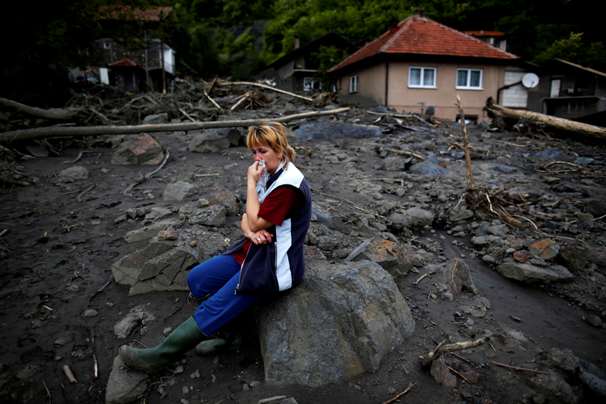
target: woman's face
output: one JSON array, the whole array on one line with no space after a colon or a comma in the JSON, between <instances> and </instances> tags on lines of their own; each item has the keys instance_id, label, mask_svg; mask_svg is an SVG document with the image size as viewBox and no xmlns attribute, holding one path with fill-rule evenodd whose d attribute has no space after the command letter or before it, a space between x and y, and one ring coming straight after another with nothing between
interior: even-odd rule
<instances>
[{"instance_id":1,"label":"woman's face","mask_svg":"<svg viewBox=\"0 0 606 404\"><path fill-rule=\"evenodd\" d=\"M271 147L263 145L259 145L261 146L254 147L250 149L253 155L253 161L265 161L265 166L267 171L271 173L275 172L283 158L283 153L276 153Z\"/></svg>"}]
</instances>

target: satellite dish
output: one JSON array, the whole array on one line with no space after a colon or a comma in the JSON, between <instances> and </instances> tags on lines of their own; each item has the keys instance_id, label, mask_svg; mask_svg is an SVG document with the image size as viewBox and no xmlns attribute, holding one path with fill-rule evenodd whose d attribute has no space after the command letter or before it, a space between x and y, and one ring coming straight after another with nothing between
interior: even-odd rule
<instances>
[{"instance_id":1,"label":"satellite dish","mask_svg":"<svg viewBox=\"0 0 606 404\"><path fill-rule=\"evenodd\" d=\"M522 84L524 87L529 89L537 86L539 82L539 78L536 74L532 73L526 73L522 78Z\"/></svg>"}]
</instances>

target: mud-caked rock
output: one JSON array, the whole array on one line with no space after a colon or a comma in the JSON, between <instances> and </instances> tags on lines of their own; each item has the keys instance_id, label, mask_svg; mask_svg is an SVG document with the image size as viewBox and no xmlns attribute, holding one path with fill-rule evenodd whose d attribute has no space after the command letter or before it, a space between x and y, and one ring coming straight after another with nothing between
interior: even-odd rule
<instances>
[{"instance_id":1,"label":"mud-caked rock","mask_svg":"<svg viewBox=\"0 0 606 404\"><path fill-rule=\"evenodd\" d=\"M59 174L59 181L64 182L73 182L83 180L89 178L89 172L85 167L81 166L73 166L62 170Z\"/></svg>"},{"instance_id":2,"label":"mud-caked rock","mask_svg":"<svg viewBox=\"0 0 606 404\"><path fill-rule=\"evenodd\" d=\"M147 389L148 383L148 376L146 373L128 370L120 357L118 355L114 360L112 369L107 383L105 399L105 404L124 404L131 403L141 398Z\"/></svg>"},{"instance_id":3,"label":"mud-caked rock","mask_svg":"<svg viewBox=\"0 0 606 404\"><path fill-rule=\"evenodd\" d=\"M191 224L199 224L209 226L221 226L225 224L227 211L224 205L212 205L205 208L199 208L194 204L188 204L181 207L179 211L179 215L180 219Z\"/></svg>"},{"instance_id":4,"label":"mud-caked rock","mask_svg":"<svg viewBox=\"0 0 606 404\"><path fill-rule=\"evenodd\" d=\"M399 291L391 275L377 264L370 261L336 264L321 260L308 261L305 282L290 293L274 303L260 315L260 339L266 380L281 383L294 383L311 386L316 386L345 380L367 371L375 371L385 356L414 332L414 320L406 302Z\"/></svg>"},{"instance_id":5,"label":"mud-caked rock","mask_svg":"<svg viewBox=\"0 0 606 404\"><path fill-rule=\"evenodd\" d=\"M497 272L508 278L519 281L523 283L544 283L573 280L574 276L563 266L559 265L555 265L543 267L538 266L527 263L520 263L509 260L496 267Z\"/></svg>"},{"instance_id":6,"label":"mud-caked rock","mask_svg":"<svg viewBox=\"0 0 606 404\"><path fill-rule=\"evenodd\" d=\"M231 146L237 146L243 144L243 136L239 130L235 128L221 128L219 129L210 129L194 133L189 145L189 150L193 152L204 153L214 153L223 151Z\"/></svg>"},{"instance_id":7,"label":"mud-caked rock","mask_svg":"<svg viewBox=\"0 0 606 404\"><path fill-rule=\"evenodd\" d=\"M350 261L369 260L379 264L382 268L386 270L394 277L405 275L415 266L421 263L422 260L411 247L403 245L393 240L378 237L366 240L356 247L345 260Z\"/></svg>"},{"instance_id":8,"label":"mud-caked rock","mask_svg":"<svg viewBox=\"0 0 606 404\"><path fill-rule=\"evenodd\" d=\"M193 194L195 187L193 184L183 181L178 181L167 185L164 191L163 196L163 200L167 202L181 202L187 197Z\"/></svg>"},{"instance_id":9,"label":"mud-caked rock","mask_svg":"<svg viewBox=\"0 0 606 404\"><path fill-rule=\"evenodd\" d=\"M187 290L186 277L186 271L198 262L191 252L174 246L172 242L152 242L146 247L127 255L115 262L112 266L112 272L115 282L130 285L129 295L134 295L156 291Z\"/></svg>"},{"instance_id":10,"label":"mud-caked rock","mask_svg":"<svg viewBox=\"0 0 606 404\"><path fill-rule=\"evenodd\" d=\"M144 326L155 319L155 315L146 309L146 305L140 305L131 309L127 314L127 315L114 325L114 333L118 339L126 339L139 324Z\"/></svg>"},{"instance_id":11,"label":"mud-caked rock","mask_svg":"<svg viewBox=\"0 0 606 404\"><path fill-rule=\"evenodd\" d=\"M408 209L401 213L394 213L389 216L388 220L391 227L397 230L407 228L422 227L427 225L431 225L434 219L434 214L430 211L416 207Z\"/></svg>"},{"instance_id":12,"label":"mud-caked rock","mask_svg":"<svg viewBox=\"0 0 606 404\"><path fill-rule=\"evenodd\" d=\"M114 152L112 156L111 163L117 165L156 165L161 163L164 157L164 153L160 144L151 136L147 134L143 134L137 136L129 137L122 143L118 147Z\"/></svg>"}]
</instances>

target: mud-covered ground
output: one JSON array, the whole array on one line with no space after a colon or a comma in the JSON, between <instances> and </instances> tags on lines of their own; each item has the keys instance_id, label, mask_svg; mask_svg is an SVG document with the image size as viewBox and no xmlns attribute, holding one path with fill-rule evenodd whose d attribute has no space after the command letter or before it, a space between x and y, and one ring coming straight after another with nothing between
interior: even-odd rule
<instances>
[{"instance_id":1,"label":"mud-covered ground","mask_svg":"<svg viewBox=\"0 0 606 404\"><path fill-rule=\"evenodd\" d=\"M474 154L473 165L476 184L525 198L502 198L502 207L521 222L521 227L505 224L491 212L479 211L472 217L453 219L453 209L464 207L465 165L460 148L462 134L457 126L430 126L414 120L403 122L355 110L338 117L339 121L378 125L384 133L379 137L306 139L292 141L299 154L297 164L311 183L315 205L325 221L312 224L312 231L335 239L312 237L308 243L331 260L341 261L361 242L386 231L415 252L413 269L395 279L416 320L416 332L384 359L379 370L338 384L315 388L266 384L252 314L240 326L241 345L207 357L189 353L181 363L152 379L142 403L251 403L280 394L301 403L377 403L387 401L413 384L400 402L430 403L597 402L601 401L569 369L568 373L554 365L552 348L569 349L575 356L605 369L606 341L602 319L606 320L604 249L606 245L606 148L602 145L549 137L544 134L492 131L485 126L470 126ZM0 396L3 402L104 403L107 381L119 346L125 342L151 345L161 338L163 330L181 323L194 310L185 292L167 292L128 296L128 287L112 281L111 263L133 251L124 238L126 232L142 227L146 221L135 210L160 206L175 210L180 204L163 202L165 185L182 179L197 186L187 200L194 201L216 190L228 190L243 200L245 172L251 157L244 147L230 147L218 153L195 153L188 150L189 133L153 135L172 156L160 171L125 195L125 190L155 166L111 165L113 149L106 142L92 141L62 148L59 156L30 158L19 162L22 172L38 181L33 185L2 190L0 197L0 371ZM529 259L538 266L564 265L574 278L566 282L529 284L507 279L494 268L517 253L518 263L527 258L532 241L551 239L557 251L555 257ZM441 342L472 340L489 331L494 335L487 344L446 355L446 375L434 377L421 367L418 358ZM453 265L455 258L467 265L478 293L445 294L436 278L440 271ZM143 303L157 318L134 331L126 341L116 338L113 326L134 307ZM430 226L402 229L393 213L414 207L430 210L435 216ZM59 172L76 164L88 169L89 178L67 183L59 181ZM230 214L225 225L215 230L227 237L236 237L238 217ZM413 170L421 161L396 150L414 151L436 165L419 174ZM78 382L69 383L62 366L69 365ZM553 370L569 384L565 389L557 378L548 379ZM98 361L98 377L94 378L94 359ZM72 162L84 150L78 162Z\"/></svg>"}]
</instances>

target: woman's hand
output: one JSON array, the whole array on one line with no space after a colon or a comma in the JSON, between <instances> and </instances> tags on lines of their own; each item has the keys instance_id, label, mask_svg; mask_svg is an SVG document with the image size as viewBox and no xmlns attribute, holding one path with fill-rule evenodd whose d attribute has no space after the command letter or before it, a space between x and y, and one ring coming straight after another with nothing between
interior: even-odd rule
<instances>
[{"instance_id":1,"label":"woman's hand","mask_svg":"<svg viewBox=\"0 0 606 404\"><path fill-rule=\"evenodd\" d=\"M252 165L249 166L247 173L247 179L252 180L256 183L259 179L264 169L259 163L259 161L255 161Z\"/></svg>"},{"instance_id":2,"label":"woman's hand","mask_svg":"<svg viewBox=\"0 0 606 404\"><path fill-rule=\"evenodd\" d=\"M265 230L261 230L256 232L252 232L249 236L250 240L255 244L257 245L268 244L272 242L272 234Z\"/></svg>"}]
</instances>

